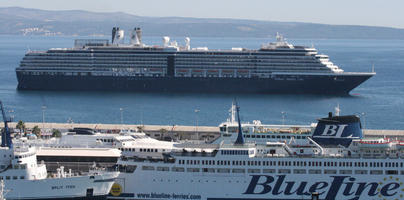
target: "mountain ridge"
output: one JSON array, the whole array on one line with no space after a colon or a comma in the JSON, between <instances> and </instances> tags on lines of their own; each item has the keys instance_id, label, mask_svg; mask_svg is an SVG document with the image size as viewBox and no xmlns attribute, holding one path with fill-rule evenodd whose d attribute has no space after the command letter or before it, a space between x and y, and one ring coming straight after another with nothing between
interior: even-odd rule
<instances>
[{"instance_id":1,"label":"mountain ridge","mask_svg":"<svg viewBox=\"0 0 404 200\"><path fill-rule=\"evenodd\" d=\"M222 18L216 18L170 17L146 17L119 12L93 12L81 10L66 10L60 11L15 7L0 7L0 34L27 35L80 35L84 36L93 35L110 35L112 27L118 26L127 31L133 29L133 27L142 27L144 35L153 36L161 36L165 35L176 36L205 37L273 37L278 31L290 38L345 39L404 39L404 29L376 26L348 25L336 25L301 22L287 22Z\"/></svg>"}]
</instances>

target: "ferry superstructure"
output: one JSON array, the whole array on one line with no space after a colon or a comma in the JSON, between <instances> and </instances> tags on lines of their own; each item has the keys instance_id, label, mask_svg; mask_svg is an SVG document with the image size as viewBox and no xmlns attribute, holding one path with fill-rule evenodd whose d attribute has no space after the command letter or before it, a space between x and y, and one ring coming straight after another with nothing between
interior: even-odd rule
<instances>
[{"instance_id":1,"label":"ferry superstructure","mask_svg":"<svg viewBox=\"0 0 404 200\"><path fill-rule=\"evenodd\" d=\"M85 175L75 175L70 172L64 170L64 167L60 167L57 174L52 175L47 173L46 165L42 163L37 163L36 151L36 147L13 145L7 123L9 123L5 116L1 100L0 105L5 125L5 129L2 133L2 141L0 149L0 178L4 187L2 186L3 196L7 199L105 199L113 183L119 172L96 171Z\"/></svg>"},{"instance_id":2,"label":"ferry superstructure","mask_svg":"<svg viewBox=\"0 0 404 200\"><path fill-rule=\"evenodd\" d=\"M345 72L330 61L327 55L319 54L316 49L312 47L295 46L286 42L281 35L277 35L277 42L262 45L259 49L253 50L242 48L233 48L229 50L210 50L206 47L190 48L190 38L185 38L185 46L179 46L176 41L170 41L170 37L163 37L163 46L148 46L142 43L140 27L132 30L130 44L122 44L124 32L118 28L114 28L112 34L112 43L107 40L76 40L73 48L55 48L44 51L30 51L25 55L16 71L18 82L18 89L23 90L115 90L145 92L192 92L215 93L306 93L329 94L346 94L363 82L373 76L375 72Z\"/></svg>"},{"instance_id":3,"label":"ferry superstructure","mask_svg":"<svg viewBox=\"0 0 404 200\"><path fill-rule=\"evenodd\" d=\"M38 147L37 156L39 161L44 161L48 167L50 171L55 171L61 164L73 170L73 172L88 171L90 167L94 165L102 167L110 167L116 164L119 157L157 158L161 159L163 153L167 153L176 147L173 146L178 142L159 141L148 136L142 132L137 132L129 130L122 130L121 133L111 134L95 132L90 134L81 134L78 132L70 132L62 133L61 138L27 140L26 138L16 140L19 144L29 145Z\"/></svg>"},{"instance_id":4,"label":"ferry superstructure","mask_svg":"<svg viewBox=\"0 0 404 200\"><path fill-rule=\"evenodd\" d=\"M127 157L122 159L118 162L121 173L109 198L114 199L187 199L218 200L296 199L312 199L312 196L319 195L319 199L331 200L338 199L361 199L365 200L382 199L404 199L404 167L402 142L398 141L363 139L359 117L352 115L347 116L330 116L319 120L312 136L306 138L313 144L308 148L301 146L291 146L284 142L269 142L264 145L244 142L241 124L238 116L238 133L235 141L208 145L204 147L188 146L165 155L164 159L142 159Z\"/></svg>"}]
</instances>

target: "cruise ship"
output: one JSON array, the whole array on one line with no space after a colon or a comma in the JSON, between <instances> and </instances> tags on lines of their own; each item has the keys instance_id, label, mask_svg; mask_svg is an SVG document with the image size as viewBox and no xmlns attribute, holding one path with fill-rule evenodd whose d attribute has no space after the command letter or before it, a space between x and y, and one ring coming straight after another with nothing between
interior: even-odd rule
<instances>
[{"instance_id":1,"label":"cruise ship","mask_svg":"<svg viewBox=\"0 0 404 200\"><path fill-rule=\"evenodd\" d=\"M237 47L226 50L211 50L206 47L191 48L189 37L185 38L185 45L181 46L175 41L171 41L168 36L163 37L163 44L150 46L142 43L142 32L140 28L136 28L130 33L130 43L124 43L124 31L114 26L111 41L102 39L76 39L73 48L53 48L46 51L31 51L27 52L16 71L19 90L100 90L141 92L216 93L275 93L328 94L348 94L353 89L374 75L376 72L346 72L330 61L327 55L321 54L313 47L296 46L288 43L282 36L278 34L275 42L264 44L259 49L249 49Z\"/></svg>"},{"instance_id":2,"label":"cruise ship","mask_svg":"<svg viewBox=\"0 0 404 200\"><path fill-rule=\"evenodd\" d=\"M1 188L2 192L1 196L7 199L25 199L29 200L40 199L50 199L105 199L119 173L118 171L110 172L95 170L84 175L73 174L70 170L65 170L63 166L59 167L56 174L47 174L46 164L37 162L36 148L29 146L19 146L13 144L8 126L8 120L5 115L2 103L0 100L0 106L4 121L4 130L1 135L0 160L0 174Z\"/></svg>"},{"instance_id":3,"label":"cruise ship","mask_svg":"<svg viewBox=\"0 0 404 200\"><path fill-rule=\"evenodd\" d=\"M304 139L310 141L305 145L292 145L286 142L274 141L269 141L264 144L245 142L239 115L237 113L237 138L233 141L227 140L217 144L207 144L203 146L183 145L181 149L174 149L168 153L164 153L164 158L160 159L129 157L121 158L118 162L118 167L121 172L111 191L110 199L187 199L210 200L248 200L269 199L286 200L311 199L338 200L342 199L361 200L391 199L396 200L404 198L404 160L404 142L385 138L372 139L363 137L360 120L356 115L337 116L331 114L327 117L319 119L312 135Z\"/></svg>"}]
</instances>

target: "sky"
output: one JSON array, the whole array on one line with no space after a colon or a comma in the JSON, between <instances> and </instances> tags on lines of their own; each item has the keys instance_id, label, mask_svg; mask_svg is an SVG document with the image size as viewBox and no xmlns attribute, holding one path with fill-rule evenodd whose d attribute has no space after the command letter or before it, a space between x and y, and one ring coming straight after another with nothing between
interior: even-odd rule
<instances>
[{"instance_id":1,"label":"sky","mask_svg":"<svg viewBox=\"0 0 404 200\"><path fill-rule=\"evenodd\" d=\"M84 10L98 12L122 12L142 16L151 16L160 17L171 16L205 18L229 18L279 21L292 22L306 22L330 24L359 25L382 26L400 28L404 28L404 0L299 0L197 0L0 0L0 7L9 7L14 6L50 10Z\"/></svg>"}]
</instances>

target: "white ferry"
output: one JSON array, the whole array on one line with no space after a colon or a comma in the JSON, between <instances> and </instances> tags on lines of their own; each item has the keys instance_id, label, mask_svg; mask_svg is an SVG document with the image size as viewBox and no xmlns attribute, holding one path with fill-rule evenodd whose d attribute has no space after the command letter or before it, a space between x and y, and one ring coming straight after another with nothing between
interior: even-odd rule
<instances>
[{"instance_id":1,"label":"white ferry","mask_svg":"<svg viewBox=\"0 0 404 200\"><path fill-rule=\"evenodd\" d=\"M53 176L47 173L46 166L42 163L37 163L36 151L35 147L25 146L14 146L12 142L5 115L1 101L0 105L3 116L5 127L2 133L2 141L0 149L0 180L4 182L3 195L6 199L105 199L113 183L119 172L115 172L95 171L89 174L80 176L72 174L71 171L65 172L64 167L60 167L57 174Z\"/></svg>"},{"instance_id":2,"label":"white ferry","mask_svg":"<svg viewBox=\"0 0 404 200\"><path fill-rule=\"evenodd\" d=\"M404 198L404 167L402 142L398 141L392 142L391 146L380 146L383 142L369 142L362 138L362 132L359 118L353 115L347 116L331 116L319 120L313 134L305 138L311 146L295 145L290 145L286 142L276 141L270 141L264 144L250 143L244 143L241 124L238 116L237 138L233 144L224 141L219 144L188 146L182 145L182 150L174 150L164 155L164 159L141 159L134 157L125 157L118 161L121 172L111 191L110 199L186 199L219 200L241 200L276 199L284 200L317 198L326 200L341 199L363 200L382 199L396 200Z\"/></svg>"},{"instance_id":3,"label":"white ferry","mask_svg":"<svg viewBox=\"0 0 404 200\"><path fill-rule=\"evenodd\" d=\"M139 157L162 158L162 154L170 152L174 147L175 142L160 141L152 138L143 133L130 130L121 130L121 133L117 134L100 133L87 130L88 131L67 132L62 134L61 138L41 139L30 140L26 138L20 138L14 142L38 147L37 155L38 161L44 161L48 167L48 171L52 172L56 171L61 164L75 172L89 171L90 167L95 165L99 167L110 167L116 164L118 158L122 156L134 157Z\"/></svg>"}]
</instances>

